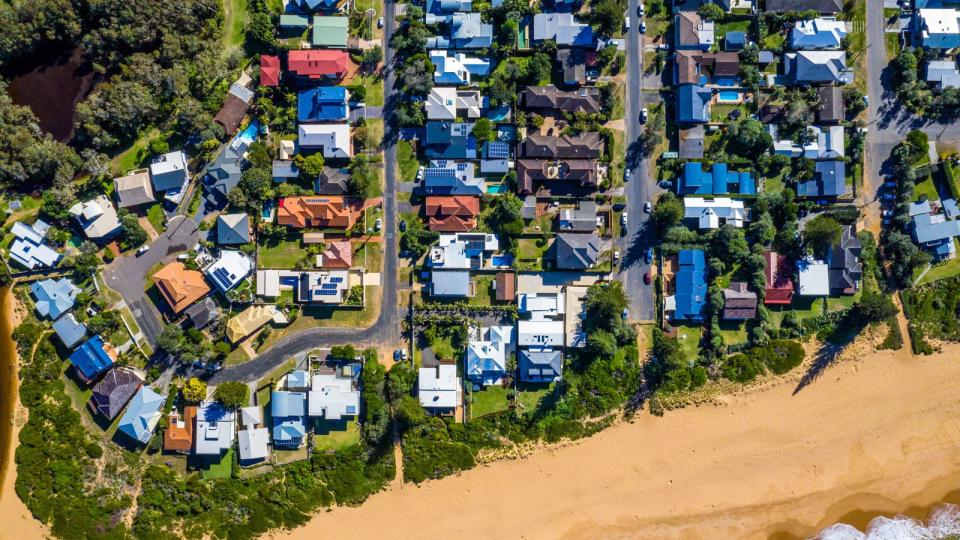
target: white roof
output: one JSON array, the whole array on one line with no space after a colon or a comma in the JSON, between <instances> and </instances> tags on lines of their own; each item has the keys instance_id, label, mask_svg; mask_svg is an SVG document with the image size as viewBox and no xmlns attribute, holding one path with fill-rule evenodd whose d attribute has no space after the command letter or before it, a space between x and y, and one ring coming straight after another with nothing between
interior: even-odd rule
<instances>
[{"instance_id":1,"label":"white roof","mask_svg":"<svg viewBox=\"0 0 960 540\"><path fill-rule=\"evenodd\" d=\"M797 262L799 283L798 294L802 296L828 296L830 291L829 278L829 269L827 264L822 261L816 260L811 257Z\"/></svg>"},{"instance_id":2,"label":"white roof","mask_svg":"<svg viewBox=\"0 0 960 540\"><path fill-rule=\"evenodd\" d=\"M9 252L12 259L27 268L32 270L38 266L52 267L59 259L61 255L47 245L43 243L45 230L50 227L42 222L38 222L43 233L38 230L36 225L32 227L21 222L16 222L11 231L16 239L10 247Z\"/></svg>"},{"instance_id":3,"label":"white roof","mask_svg":"<svg viewBox=\"0 0 960 540\"><path fill-rule=\"evenodd\" d=\"M470 365L471 360L480 359L490 360L496 363L501 370L506 370L506 359L508 347L513 341L513 326L494 326L481 329L481 333L484 339L480 340L471 340L468 342L467 353L468 365Z\"/></svg>"},{"instance_id":4,"label":"white roof","mask_svg":"<svg viewBox=\"0 0 960 540\"><path fill-rule=\"evenodd\" d=\"M427 118L431 120L452 120L456 119L457 105L457 90L453 87L442 87L434 86L426 100L425 107Z\"/></svg>"},{"instance_id":5,"label":"white roof","mask_svg":"<svg viewBox=\"0 0 960 540\"><path fill-rule=\"evenodd\" d=\"M75 217L81 225L86 236L91 239L97 239L105 237L120 228L120 224L115 207L106 195L101 195L91 200L76 204L69 209L69 213Z\"/></svg>"},{"instance_id":6,"label":"white roof","mask_svg":"<svg viewBox=\"0 0 960 540\"><path fill-rule=\"evenodd\" d=\"M250 428L258 424L262 423L262 409L258 406L250 406L248 407L241 408L241 420L244 427Z\"/></svg>"},{"instance_id":7,"label":"white roof","mask_svg":"<svg viewBox=\"0 0 960 540\"><path fill-rule=\"evenodd\" d=\"M547 320L537 321L519 320L517 326L518 335L517 344L522 347L525 346L537 346L541 347L552 346L564 346L564 322Z\"/></svg>"},{"instance_id":8,"label":"white roof","mask_svg":"<svg viewBox=\"0 0 960 540\"><path fill-rule=\"evenodd\" d=\"M269 429L264 427L262 428L243 430L238 433L239 445L239 454L240 460L259 460L266 459L268 455Z\"/></svg>"},{"instance_id":9,"label":"white roof","mask_svg":"<svg viewBox=\"0 0 960 540\"><path fill-rule=\"evenodd\" d=\"M460 385L460 379L456 376L457 369L455 365L449 364L443 364L433 368L420 368L418 380L418 394L421 405L426 408L455 408L457 404L457 392Z\"/></svg>"},{"instance_id":10,"label":"white roof","mask_svg":"<svg viewBox=\"0 0 960 540\"><path fill-rule=\"evenodd\" d=\"M919 9L919 16L928 34L960 34L960 21L958 21L959 11L952 9Z\"/></svg>"},{"instance_id":11,"label":"white roof","mask_svg":"<svg viewBox=\"0 0 960 540\"><path fill-rule=\"evenodd\" d=\"M685 219L696 219L700 229L714 229L722 225L721 220L736 227L743 227L746 217L746 211L743 201L729 198L717 198L710 200L697 197L686 197L684 201Z\"/></svg>"},{"instance_id":12,"label":"white roof","mask_svg":"<svg viewBox=\"0 0 960 540\"><path fill-rule=\"evenodd\" d=\"M942 88L955 88L960 87L960 73L955 62L951 60L943 60L939 61L931 61L927 64L926 81L929 82L939 83Z\"/></svg>"},{"instance_id":13,"label":"white roof","mask_svg":"<svg viewBox=\"0 0 960 540\"><path fill-rule=\"evenodd\" d=\"M339 377L333 373L317 373L311 377L311 389L308 393L308 416L321 417L330 420L338 420L345 416L354 416L359 413L360 390L353 389L352 378Z\"/></svg>"},{"instance_id":14,"label":"white roof","mask_svg":"<svg viewBox=\"0 0 960 540\"><path fill-rule=\"evenodd\" d=\"M301 124L298 126L299 142L300 146L311 148L323 147L323 157L328 158L347 158L352 157L352 151L350 139L350 128L348 124Z\"/></svg>"},{"instance_id":15,"label":"white roof","mask_svg":"<svg viewBox=\"0 0 960 540\"><path fill-rule=\"evenodd\" d=\"M429 258L430 266L435 268L450 269L469 269L473 268L471 261L478 258L482 261L484 252L493 252L499 250L499 242L496 235L483 233L447 233L439 235L438 245L431 247Z\"/></svg>"},{"instance_id":16,"label":"white roof","mask_svg":"<svg viewBox=\"0 0 960 540\"><path fill-rule=\"evenodd\" d=\"M280 282L281 272L274 270L257 270L256 275L256 295L271 298L277 298L280 294Z\"/></svg>"},{"instance_id":17,"label":"white roof","mask_svg":"<svg viewBox=\"0 0 960 540\"><path fill-rule=\"evenodd\" d=\"M834 49L842 47L842 40L847 34L845 21L839 21L832 17L823 17L816 19L796 22L791 35L791 41L795 49L830 48Z\"/></svg>"},{"instance_id":18,"label":"white roof","mask_svg":"<svg viewBox=\"0 0 960 540\"><path fill-rule=\"evenodd\" d=\"M216 455L232 446L236 428L236 414L219 403L211 402L204 402L199 406L196 419L195 444L195 453L199 455Z\"/></svg>"},{"instance_id":19,"label":"white roof","mask_svg":"<svg viewBox=\"0 0 960 540\"><path fill-rule=\"evenodd\" d=\"M844 127L839 125L822 128L817 128L818 150L818 157L821 159L830 159L841 158L845 156L844 139Z\"/></svg>"},{"instance_id":20,"label":"white roof","mask_svg":"<svg viewBox=\"0 0 960 540\"><path fill-rule=\"evenodd\" d=\"M521 313L530 313L530 320L545 320L563 314L565 306L560 292L542 292L540 293L522 293L518 295L518 305Z\"/></svg>"},{"instance_id":21,"label":"white roof","mask_svg":"<svg viewBox=\"0 0 960 540\"><path fill-rule=\"evenodd\" d=\"M187 167L186 155L181 151L174 151L159 156L150 164L150 171L151 175L164 174L177 171L184 171Z\"/></svg>"}]
</instances>

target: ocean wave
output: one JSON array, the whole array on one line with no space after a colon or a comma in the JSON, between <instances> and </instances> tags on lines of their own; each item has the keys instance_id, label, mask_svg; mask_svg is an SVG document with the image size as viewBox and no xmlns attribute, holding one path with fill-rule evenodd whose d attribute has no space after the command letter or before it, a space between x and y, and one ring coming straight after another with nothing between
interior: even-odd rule
<instances>
[{"instance_id":1,"label":"ocean wave","mask_svg":"<svg viewBox=\"0 0 960 540\"><path fill-rule=\"evenodd\" d=\"M904 516L898 516L893 518L877 517L870 521L865 531L861 531L850 525L842 523L835 524L824 529L810 540L937 540L960 535L960 507L953 504L943 504L934 508L927 519L923 521Z\"/></svg>"}]
</instances>

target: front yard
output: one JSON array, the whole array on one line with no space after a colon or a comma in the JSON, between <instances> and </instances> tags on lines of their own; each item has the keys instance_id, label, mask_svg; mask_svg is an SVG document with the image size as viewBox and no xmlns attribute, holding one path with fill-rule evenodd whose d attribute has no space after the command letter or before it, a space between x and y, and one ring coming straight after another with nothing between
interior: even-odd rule
<instances>
[{"instance_id":1,"label":"front yard","mask_svg":"<svg viewBox=\"0 0 960 540\"><path fill-rule=\"evenodd\" d=\"M258 268L287 269L291 269L296 267L298 262L302 260L304 256L304 250L301 246L301 237L298 235L294 237L288 237L275 243L267 244L263 243L259 244L257 254Z\"/></svg>"}]
</instances>

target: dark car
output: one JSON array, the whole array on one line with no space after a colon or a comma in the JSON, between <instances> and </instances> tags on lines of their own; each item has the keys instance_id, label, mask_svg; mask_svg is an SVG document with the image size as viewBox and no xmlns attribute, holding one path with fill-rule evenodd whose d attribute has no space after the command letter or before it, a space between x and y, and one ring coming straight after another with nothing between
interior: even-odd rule
<instances>
[{"instance_id":1,"label":"dark car","mask_svg":"<svg viewBox=\"0 0 960 540\"><path fill-rule=\"evenodd\" d=\"M401 220L399 224L399 228L400 232L405 232L407 228L407 226L405 220Z\"/></svg>"},{"instance_id":2,"label":"dark car","mask_svg":"<svg viewBox=\"0 0 960 540\"><path fill-rule=\"evenodd\" d=\"M644 261L646 264L650 264L652 262L654 253L653 248L647 248L644 252Z\"/></svg>"},{"instance_id":3,"label":"dark car","mask_svg":"<svg viewBox=\"0 0 960 540\"><path fill-rule=\"evenodd\" d=\"M648 285L651 283L652 277L651 279L651 275L649 272L645 272L643 276L644 283Z\"/></svg>"}]
</instances>

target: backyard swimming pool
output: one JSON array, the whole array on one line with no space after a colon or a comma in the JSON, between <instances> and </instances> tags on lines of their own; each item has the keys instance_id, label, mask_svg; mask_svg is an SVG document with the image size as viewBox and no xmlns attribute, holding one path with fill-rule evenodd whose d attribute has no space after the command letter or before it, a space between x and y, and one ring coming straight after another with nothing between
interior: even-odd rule
<instances>
[{"instance_id":1,"label":"backyard swimming pool","mask_svg":"<svg viewBox=\"0 0 960 540\"><path fill-rule=\"evenodd\" d=\"M715 84L719 86L732 87L738 85L738 79L733 77L720 77L715 79Z\"/></svg>"},{"instance_id":2,"label":"backyard swimming pool","mask_svg":"<svg viewBox=\"0 0 960 540\"><path fill-rule=\"evenodd\" d=\"M496 267L512 266L513 260L513 255L496 255L491 257L491 264Z\"/></svg>"},{"instance_id":3,"label":"backyard swimming pool","mask_svg":"<svg viewBox=\"0 0 960 540\"><path fill-rule=\"evenodd\" d=\"M255 141L260 129L259 122L254 119L245 130L238 134L231 144L232 147L236 149L246 149L251 143Z\"/></svg>"},{"instance_id":4,"label":"backyard swimming pool","mask_svg":"<svg viewBox=\"0 0 960 540\"><path fill-rule=\"evenodd\" d=\"M718 102L728 102L737 103L741 101L740 96L740 92L732 90L723 90L718 92Z\"/></svg>"},{"instance_id":5,"label":"backyard swimming pool","mask_svg":"<svg viewBox=\"0 0 960 540\"><path fill-rule=\"evenodd\" d=\"M495 194L504 193L508 191L506 186L503 184L497 184L493 185L488 185L486 188L486 192L490 194Z\"/></svg>"}]
</instances>

